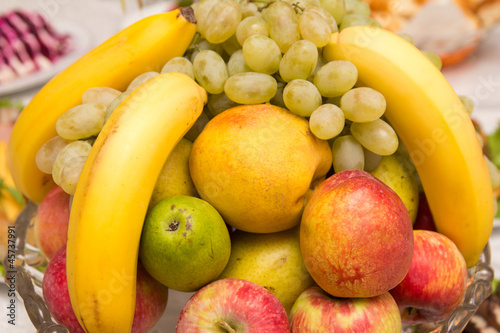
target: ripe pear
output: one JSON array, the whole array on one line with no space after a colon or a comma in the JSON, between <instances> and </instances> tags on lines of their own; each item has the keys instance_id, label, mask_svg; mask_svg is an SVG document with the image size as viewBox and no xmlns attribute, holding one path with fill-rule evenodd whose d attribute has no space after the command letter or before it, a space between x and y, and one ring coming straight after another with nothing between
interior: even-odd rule
<instances>
[{"instance_id":1,"label":"ripe pear","mask_svg":"<svg viewBox=\"0 0 500 333\"><path fill-rule=\"evenodd\" d=\"M416 176L416 171L414 167L403 155L397 152L395 154L387 156L383 156L377 167L369 172L374 176L383 182L396 192L403 202L409 212L412 223L414 223L417 216L419 201L419 185Z\"/></svg>"},{"instance_id":2,"label":"ripe pear","mask_svg":"<svg viewBox=\"0 0 500 333\"><path fill-rule=\"evenodd\" d=\"M190 175L189 168L189 157L193 143L189 139L182 138L175 147L164 164L156 183L152 196L150 204L151 208L153 206L164 198L176 195L197 196L197 192Z\"/></svg>"},{"instance_id":3,"label":"ripe pear","mask_svg":"<svg viewBox=\"0 0 500 333\"><path fill-rule=\"evenodd\" d=\"M288 314L299 294L315 283L306 268L301 255L299 240L299 226L282 232L263 234L249 233L238 230L231 235L231 256L219 279L228 278L244 279L259 284L273 293L280 300Z\"/></svg>"},{"instance_id":4,"label":"ripe pear","mask_svg":"<svg viewBox=\"0 0 500 333\"><path fill-rule=\"evenodd\" d=\"M299 223L305 202L312 185L319 179L323 179L332 165L332 153L327 141L316 138L310 131L308 122L305 118L295 115L283 108L268 104L238 106L224 111L211 119L194 142L189 161L191 175L200 197L213 205L221 214L226 222L234 228L249 232L264 233L282 231L293 227Z\"/></svg>"}]
</instances>

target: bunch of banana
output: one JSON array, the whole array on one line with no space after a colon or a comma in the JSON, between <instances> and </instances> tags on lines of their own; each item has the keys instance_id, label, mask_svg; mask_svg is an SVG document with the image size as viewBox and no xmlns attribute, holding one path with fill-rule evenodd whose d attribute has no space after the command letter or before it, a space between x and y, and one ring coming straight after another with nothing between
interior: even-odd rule
<instances>
[{"instance_id":1,"label":"bunch of banana","mask_svg":"<svg viewBox=\"0 0 500 333\"><path fill-rule=\"evenodd\" d=\"M326 59L343 59L354 63L358 70L359 79L362 83L379 91L385 96L387 103L386 116L407 149L416 167L429 203L438 231L453 240L464 256L469 267L476 264L491 234L494 216L494 199L487 165L472 122L456 93L439 70L414 46L399 36L387 30L365 26L358 26L345 29L333 35L323 54Z\"/></svg>"},{"instance_id":2,"label":"bunch of banana","mask_svg":"<svg viewBox=\"0 0 500 333\"><path fill-rule=\"evenodd\" d=\"M33 98L20 115L12 131L8 147L9 166L17 188L30 200L39 203L48 191L55 186L50 174L45 174L38 169L35 162L36 153L44 143L56 135L55 125L58 118L69 109L81 103L82 94L88 89L94 87L110 87L121 91L125 89L132 79L147 71L159 71L166 61L174 57L183 55L193 38L196 28L193 10L189 6L168 12L151 16L139 21L123 30L92 50L48 82Z\"/></svg>"}]
</instances>

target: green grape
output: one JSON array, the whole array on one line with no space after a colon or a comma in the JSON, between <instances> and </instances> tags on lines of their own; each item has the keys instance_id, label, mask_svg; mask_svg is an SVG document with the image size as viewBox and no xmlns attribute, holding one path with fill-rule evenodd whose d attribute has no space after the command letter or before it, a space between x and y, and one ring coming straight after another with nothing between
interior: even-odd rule
<instances>
[{"instance_id":1,"label":"green grape","mask_svg":"<svg viewBox=\"0 0 500 333\"><path fill-rule=\"evenodd\" d=\"M340 106L344 113L346 118L354 122L368 122L379 118L384 114L386 107L386 101L384 96L380 92L368 87L358 87L348 91L341 97Z\"/></svg>"},{"instance_id":2,"label":"green grape","mask_svg":"<svg viewBox=\"0 0 500 333\"><path fill-rule=\"evenodd\" d=\"M364 170L368 172L369 172L375 169L379 164L382 158L382 156L374 153L367 149L363 147L364 157Z\"/></svg>"},{"instance_id":3,"label":"green grape","mask_svg":"<svg viewBox=\"0 0 500 333\"><path fill-rule=\"evenodd\" d=\"M277 83L277 90L275 94L270 101L271 104L277 106L284 108L286 108L286 106L283 99L283 93L286 83L280 81L278 82Z\"/></svg>"},{"instance_id":4,"label":"green grape","mask_svg":"<svg viewBox=\"0 0 500 333\"><path fill-rule=\"evenodd\" d=\"M279 70L280 62L282 57L280 49L274 40L268 37L261 35L252 35L245 40L242 49L245 62L251 69L257 72L267 74L273 74Z\"/></svg>"},{"instance_id":5,"label":"green grape","mask_svg":"<svg viewBox=\"0 0 500 333\"><path fill-rule=\"evenodd\" d=\"M61 184L61 172L65 164L70 160L77 157L87 157L91 150L91 146L88 142L84 141L74 141L69 143L59 151L53 165L52 174L53 179L56 184L59 185Z\"/></svg>"},{"instance_id":6,"label":"green grape","mask_svg":"<svg viewBox=\"0 0 500 333\"><path fill-rule=\"evenodd\" d=\"M238 41L235 34L221 44L225 52L230 56L235 52L240 49L241 49L241 46Z\"/></svg>"},{"instance_id":7,"label":"green grape","mask_svg":"<svg viewBox=\"0 0 500 333\"><path fill-rule=\"evenodd\" d=\"M55 136L43 144L39 149L36 154L35 159L36 164L39 170L47 174L51 174L52 172L53 165L58 153L70 142L59 136Z\"/></svg>"},{"instance_id":8,"label":"green grape","mask_svg":"<svg viewBox=\"0 0 500 333\"><path fill-rule=\"evenodd\" d=\"M320 0L321 7L327 10L333 17L338 25L342 20L346 12L346 7L345 0Z\"/></svg>"},{"instance_id":9,"label":"green grape","mask_svg":"<svg viewBox=\"0 0 500 333\"><path fill-rule=\"evenodd\" d=\"M224 84L228 77L227 67L222 57L214 51L210 50L203 50L196 55L193 64L194 75L197 82L211 94L217 94L223 92L224 88Z\"/></svg>"},{"instance_id":10,"label":"green grape","mask_svg":"<svg viewBox=\"0 0 500 333\"><path fill-rule=\"evenodd\" d=\"M210 119L205 111L203 112L202 112L193 125L184 136L187 139L194 142L195 140L202 131ZM214 95L209 95L212 96Z\"/></svg>"},{"instance_id":11,"label":"green grape","mask_svg":"<svg viewBox=\"0 0 500 333\"><path fill-rule=\"evenodd\" d=\"M97 135L100 131L104 123L106 112L106 108L103 104L95 103L89 103L76 106L70 109L61 115L56 122L56 130L59 136L67 140L75 140L82 139Z\"/></svg>"},{"instance_id":12,"label":"green grape","mask_svg":"<svg viewBox=\"0 0 500 333\"><path fill-rule=\"evenodd\" d=\"M212 9L220 0L197 0L191 7L193 8L197 23L196 22L197 31L203 38L205 35L205 30L207 26L207 19L209 14Z\"/></svg>"},{"instance_id":13,"label":"green grape","mask_svg":"<svg viewBox=\"0 0 500 333\"><path fill-rule=\"evenodd\" d=\"M328 103L333 104L340 107L340 105L341 99L343 95L339 95L341 96L332 97L328 97L325 102Z\"/></svg>"},{"instance_id":14,"label":"green grape","mask_svg":"<svg viewBox=\"0 0 500 333\"><path fill-rule=\"evenodd\" d=\"M332 30L330 26L324 18L319 14L315 12L311 11L304 11L299 17L299 29L303 39L308 40L312 42L319 48L323 47L329 43L332 32Z\"/></svg>"},{"instance_id":15,"label":"green grape","mask_svg":"<svg viewBox=\"0 0 500 333\"><path fill-rule=\"evenodd\" d=\"M269 36L269 29L266 21L260 17L254 16L249 16L242 20L238 26L236 32L236 37L240 45L243 45L245 41L248 37L256 34L265 36Z\"/></svg>"},{"instance_id":16,"label":"green grape","mask_svg":"<svg viewBox=\"0 0 500 333\"><path fill-rule=\"evenodd\" d=\"M283 99L287 108L293 113L303 117L309 117L315 109L316 110L322 103L322 99L320 93L314 84L306 80L300 79L296 79L287 83L283 92Z\"/></svg>"},{"instance_id":17,"label":"green grape","mask_svg":"<svg viewBox=\"0 0 500 333\"><path fill-rule=\"evenodd\" d=\"M271 75L253 72L249 72L245 73L239 73L232 76L227 80L224 87L224 91L229 98L233 101L240 104L256 104L268 102L276 93L277 89L277 82Z\"/></svg>"},{"instance_id":18,"label":"green grape","mask_svg":"<svg viewBox=\"0 0 500 333\"><path fill-rule=\"evenodd\" d=\"M75 193L77 185L79 179L85 163L87 159L87 156L79 156L71 159L66 162L62 167L60 173L60 177L59 184L64 191L72 196Z\"/></svg>"},{"instance_id":19,"label":"green grape","mask_svg":"<svg viewBox=\"0 0 500 333\"><path fill-rule=\"evenodd\" d=\"M130 84L128 86L125 92L128 93L132 92L134 90L145 82L154 77L158 75L159 73L154 71L150 71L141 74L132 80Z\"/></svg>"},{"instance_id":20,"label":"green grape","mask_svg":"<svg viewBox=\"0 0 500 333\"><path fill-rule=\"evenodd\" d=\"M345 123L344 113L342 111L338 106L331 104L323 104L313 111L310 117L309 122L309 126L311 131L314 135L320 139L324 140L328 140L333 138L341 133L344 127Z\"/></svg>"},{"instance_id":21,"label":"green grape","mask_svg":"<svg viewBox=\"0 0 500 333\"><path fill-rule=\"evenodd\" d=\"M229 77L238 73L248 72L252 72L253 71L246 63L243 56L243 50L241 49L233 53L230 57L228 63L227 61L228 72Z\"/></svg>"},{"instance_id":22,"label":"green grape","mask_svg":"<svg viewBox=\"0 0 500 333\"><path fill-rule=\"evenodd\" d=\"M465 109L469 116L471 115L474 109L474 102L470 97L463 95L459 95L459 97Z\"/></svg>"},{"instance_id":23,"label":"green grape","mask_svg":"<svg viewBox=\"0 0 500 333\"><path fill-rule=\"evenodd\" d=\"M215 44L211 43L204 39L200 39L194 46L192 51L188 54L190 62L191 61L192 62L198 53L204 50L210 50L214 51L223 57L224 53L224 49L222 45L223 44Z\"/></svg>"},{"instance_id":24,"label":"green grape","mask_svg":"<svg viewBox=\"0 0 500 333\"><path fill-rule=\"evenodd\" d=\"M286 82L296 79L306 79L310 77L316 67L318 56L318 49L311 41L305 40L299 40L291 45L287 52L283 56L279 66L279 73L282 79Z\"/></svg>"},{"instance_id":25,"label":"green grape","mask_svg":"<svg viewBox=\"0 0 500 333\"><path fill-rule=\"evenodd\" d=\"M388 123L381 119L377 119L373 121L362 123L352 123L350 129L352 134L361 144L365 148L377 154L384 156L390 155L396 152L399 143L397 135L393 128Z\"/></svg>"},{"instance_id":26,"label":"green grape","mask_svg":"<svg viewBox=\"0 0 500 333\"><path fill-rule=\"evenodd\" d=\"M434 66L440 70L442 69L442 61L440 57L436 54L432 52L424 50L420 51L431 61Z\"/></svg>"},{"instance_id":27,"label":"green grape","mask_svg":"<svg viewBox=\"0 0 500 333\"><path fill-rule=\"evenodd\" d=\"M323 97L335 97L343 94L352 88L356 83L358 76L357 68L351 62L343 60L335 60L329 62L321 67L314 76L314 83Z\"/></svg>"},{"instance_id":28,"label":"green grape","mask_svg":"<svg viewBox=\"0 0 500 333\"><path fill-rule=\"evenodd\" d=\"M371 12L371 11L370 7L368 3L362 0L345 0L346 12L346 14L357 14L366 16L370 16Z\"/></svg>"},{"instance_id":29,"label":"green grape","mask_svg":"<svg viewBox=\"0 0 500 333\"><path fill-rule=\"evenodd\" d=\"M259 6L254 2L246 1L241 1L240 4L242 12L242 18L250 17L252 16L261 17L261 14L259 10ZM266 4L263 1L262 4Z\"/></svg>"},{"instance_id":30,"label":"green grape","mask_svg":"<svg viewBox=\"0 0 500 333\"><path fill-rule=\"evenodd\" d=\"M409 43L414 44L414 42L413 37L409 34L405 33L401 33L398 35L409 42Z\"/></svg>"},{"instance_id":31,"label":"green grape","mask_svg":"<svg viewBox=\"0 0 500 333\"><path fill-rule=\"evenodd\" d=\"M221 0L215 4L208 14L206 20L206 24L204 36L209 43L219 44L230 38L235 32L242 18L242 11L239 3L233 0Z\"/></svg>"},{"instance_id":32,"label":"green grape","mask_svg":"<svg viewBox=\"0 0 500 333\"><path fill-rule=\"evenodd\" d=\"M327 60L319 53L317 58L316 65L313 71L309 77L306 79L308 80L313 83L314 83L314 78L319 69L328 63L328 60Z\"/></svg>"},{"instance_id":33,"label":"green grape","mask_svg":"<svg viewBox=\"0 0 500 333\"><path fill-rule=\"evenodd\" d=\"M324 8L320 6L309 6L305 8L304 12L313 12L319 14L327 23L330 26L332 33L338 31L338 27L336 21L329 11Z\"/></svg>"},{"instance_id":34,"label":"green grape","mask_svg":"<svg viewBox=\"0 0 500 333\"><path fill-rule=\"evenodd\" d=\"M214 116L216 116L222 112L226 110L241 104L239 104L231 100L225 93L221 93L221 94L210 95L208 96L207 107L209 112Z\"/></svg>"},{"instance_id":35,"label":"green grape","mask_svg":"<svg viewBox=\"0 0 500 333\"><path fill-rule=\"evenodd\" d=\"M109 118L114 111L118 106L128 95L128 93L122 93L117 97L110 103L106 109L105 117L104 119L104 123L106 123Z\"/></svg>"},{"instance_id":36,"label":"green grape","mask_svg":"<svg viewBox=\"0 0 500 333\"><path fill-rule=\"evenodd\" d=\"M175 57L171 59L163 66L162 70L161 68L161 73L165 73L174 72L181 73L185 74L190 77L194 80L194 74L193 65L191 61L184 57Z\"/></svg>"},{"instance_id":37,"label":"green grape","mask_svg":"<svg viewBox=\"0 0 500 333\"><path fill-rule=\"evenodd\" d=\"M266 7L264 14L269 26L269 35L278 45L282 53L285 53L293 43L301 39L298 22L298 18L292 5L284 1L276 1L271 3L267 9Z\"/></svg>"},{"instance_id":38,"label":"green grape","mask_svg":"<svg viewBox=\"0 0 500 333\"><path fill-rule=\"evenodd\" d=\"M371 17L359 14L346 14L339 25L339 30L342 30L348 27L353 26L366 26L381 27L380 23L379 23Z\"/></svg>"},{"instance_id":39,"label":"green grape","mask_svg":"<svg viewBox=\"0 0 500 333\"><path fill-rule=\"evenodd\" d=\"M106 107L117 97L122 93L115 89L108 87L94 87L88 89L83 93L82 98L82 104L93 103L97 103L105 105Z\"/></svg>"},{"instance_id":40,"label":"green grape","mask_svg":"<svg viewBox=\"0 0 500 333\"><path fill-rule=\"evenodd\" d=\"M364 154L362 145L351 135L345 135L336 138L333 142L332 146L332 150L333 166L335 173L345 170L353 170L351 169L364 170Z\"/></svg>"}]
</instances>

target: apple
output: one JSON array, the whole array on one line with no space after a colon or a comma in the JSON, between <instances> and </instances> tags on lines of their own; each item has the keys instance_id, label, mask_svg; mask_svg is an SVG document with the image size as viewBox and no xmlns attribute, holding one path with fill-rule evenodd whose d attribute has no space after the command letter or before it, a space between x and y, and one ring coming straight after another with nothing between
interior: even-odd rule
<instances>
[{"instance_id":1,"label":"apple","mask_svg":"<svg viewBox=\"0 0 500 333\"><path fill-rule=\"evenodd\" d=\"M396 301L400 310L403 324L417 324L440 321L444 319L463 301L468 277L466 263L462 255L454 243L447 237L436 232L425 230L414 230L414 252L410 268L405 278L390 292Z\"/></svg>"},{"instance_id":2,"label":"apple","mask_svg":"<svg viewBox=\"0 0 500 333\"><path fill-rule=\"evenodd\" d=\"M58 250L47 266L42 283L43 297L49 310L56 322L64 326L72 333L85 333L78 320L72 308L67 284L66 271L66 244ZM168 289L150 276L145 270L139 262L137 274L136 303L133 324L131 333L146 333L151 329L162 316L167 304L168 294Z\"/></svg>"},{"instance_id":3,"label":"apple","mask_svg":"<svg viewBox=\"0 0 500 333\"><path fill-rule=\"evenodd\" d=\"M59 185L48 192L40 204L37 211L34 224L34 231L37 246L45 257L50 260L58 250L66 244L70 213L70 195L63 190Z\"/></svg>"},{"instance_id":4,"label":"apple","mask_svg":"<svg viewBox=\"0 0 500 333\"><path fill-rule=\"evenodd\" d=\"M312 286L301 293L294 304L291 312L290 321L291 331L295 333L324 332L343 332L400 333L402 326L399 310L397 305L390 293L386 292L380 295L369 298L339 298L333 297L317 286Z\"/></svg>"},{"instance_id":5,"label":"apple","mask_svg":"<svg viewBox=\"0 0 500 333\"><path fill-rule=\"evenodd\" d=\"M215 332L240 333L248 332L271 333L281 333L290 332L287 314L282 304L272 293L260 285L246 280L226 278L212 282L199 290L187 301L178 318L176 329L176 333Z\"/></svg>"},{"instance_id":6,"label":"apple","mask_svg":"<svg viewBox=\"0 0 500 333\"><path fill-rule=\"evenodd\" d=\"M231 236L231 255L228 263L219 278L237 278L254 282L264 287L273 293L281 301L288 314L296 299L302 291L315 284L304 264L301 254L299 240L299 227L294 228L279 232L263 234L249 233L237 229Z\"/></svg>"},{"instance_id":7,"label":"apple","mask_svg":"<svg viewBox=\"0 0 500 333\"><path fill-rule=\"evenodd\" d=\"M385 184L367 172L360 170L345 170L331 176L318 186L305 207L300 230L300 240L302 255L307 269L317 284L329 294L339 297L373 297L388 291L402 281L409 269L413 252L413 232L411 220L408 211L399 196Z\"/></svg>"},{"instance_id":8,"label":"apple","mask_svg":"<svg viewBox=\"0 0 500 333\"><path fill-rule=\"evenodd\" d=\"M419 203L418 207L417 216L413 228L417 230L422 230L437 231L429 205L426 196L424 192L420 192L419 197Z\"/></svg>"},{"instance_id":9,"label":"apple","mask_svg":"<svg viewBox=\"0 0 500 333\"><path fill-rule=\"evenodd\" d=\"M224 111L211 119L194 142L189 161L189 165L192 178L200 197L213 205L220 213L226 222L237 229L248 232L263 233L283 231L299 224L304 205L312 183L319 179L323 180L332 165L332 154L328 142L317 138L311 133L307 120L279 107L267 104L237 106Z\"/></svg>"},{"instance_id":10,"label":"apple","mask_svg":"<svg viewBox=\"0 0 500 333\"><path fill-rule=\"evenodd\" d=\"M172 196L164 199L150 209L146 217L142 232L139 250L139 257L145 268L154 278L169 288L185 292L193 292L217 278L225 267L229 259L231 250L231 242L229 232L223 219L214 207L200 198L189 196Z\"/></svg>"}]
</instances>

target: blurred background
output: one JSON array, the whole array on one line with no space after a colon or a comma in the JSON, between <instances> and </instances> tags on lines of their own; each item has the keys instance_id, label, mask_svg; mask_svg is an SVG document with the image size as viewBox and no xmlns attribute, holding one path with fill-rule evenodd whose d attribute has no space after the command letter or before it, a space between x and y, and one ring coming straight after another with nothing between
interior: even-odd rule
<instances>
[{"instance_id":1,"label":"blurred background","mask_svg":"<svg viewBox=\"0 0 500 333\"><path fill-rule=\"evenodd\" d=\"M499 124L500 118L500 0L365 0L370 6L372 16L385 27L396 32L409 34L419 48L436 53L443 63L442 71L458 94L468 96L474 103L473 120L483 133L483 139L500 142ZM11 46L9 32L0 33L0 140L8 140L9 130L22 108L45 82L87 52L123 28L145 16L170 10L180 4L174 1L130 0L0 0L0 16L14 15L31 17L35 20L42 20L40 24L48 35L35 58L31 51L26 54ZM189 295L173 291L170 295L169 302L165 317L153 332L173 332L178 314ZM0 321L0 332L36 332L24 311L18 307L16 326L7 325L4 317ZM500 272L500 223L496 220L491 240L492 264L496 271ZM8 212L3 205L0 216L0 246L4 246L6 236L2 233L8 224L12 224L16 213L15 208ZM4 284L0 287L0 308L5 309L8 299ZM500 166L500 152L490 151L491 159ZM7 170L0 165L0 178L4 178ZM5 21L0 20L0 31ZM10 63L6 63L7 57L12 57ZM179 5L190 4L186 2Z\"/></svg>"}]
</instances>

